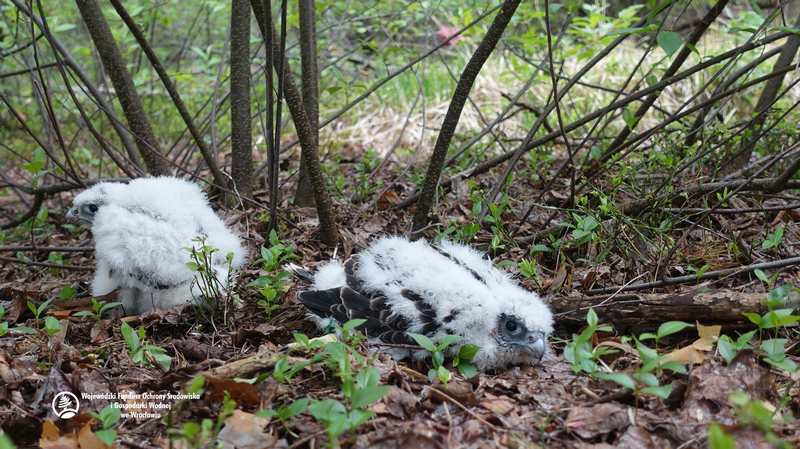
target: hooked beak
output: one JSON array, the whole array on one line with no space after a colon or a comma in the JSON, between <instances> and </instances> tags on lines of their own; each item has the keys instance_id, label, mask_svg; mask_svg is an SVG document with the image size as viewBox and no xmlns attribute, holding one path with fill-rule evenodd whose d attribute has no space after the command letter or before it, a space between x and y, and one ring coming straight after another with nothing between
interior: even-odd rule
<instances>
[{"instance_id":1,"label":"hooked beak","mask_svg":"<svg viewBox=\"0 0 800 449\"><path fill-rule=\"evenodd\" d=\"M83 219L83 217L81 217L79 209L76 207L71 207L67 212L65 217L68 221L77 223L81 222L88 223L88 220Z\"/></svg>"},{"instance_id":2,"label":"hooked beak","mask_svg":"<svg viewBox=\"0 0 800 449\"><path fill-rule=\"evenodd\" d=\"M527 339L527 344L515 344L514 346L529 357L537 362L541 360L546 351L546 338L544 333L536 331L537 332L529 332Z\"/></svg>"}]
</instances>

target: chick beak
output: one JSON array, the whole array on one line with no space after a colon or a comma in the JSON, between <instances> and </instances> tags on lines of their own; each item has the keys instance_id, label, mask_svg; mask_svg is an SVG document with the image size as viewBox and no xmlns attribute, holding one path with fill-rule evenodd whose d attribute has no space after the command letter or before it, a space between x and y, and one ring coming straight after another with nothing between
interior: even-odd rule
<instances>
[{"instance_id":1,"label":"chick beak","mask_svg":"<svg viewBox=\"0 0 800 449\"><path fill-rule=\"evenodd\" d=\"M65 217L67 221L73 222L76 223L81 221L79 211L77 207L71 207L67 212Z\"/></svg>"},{"instance_id":2,"label":"chick beak","mask_svg":"<svg viewBox=\"0 0 800 449\"><path fill-rule=\"evenodd\" d=\"M541 360L546 350L546 343L544 334L540 332L529 332L527 339L527 344L519 345L519 349L520 349L531 358L537 361L537 362Z\"/></svg>"}]
</instances>

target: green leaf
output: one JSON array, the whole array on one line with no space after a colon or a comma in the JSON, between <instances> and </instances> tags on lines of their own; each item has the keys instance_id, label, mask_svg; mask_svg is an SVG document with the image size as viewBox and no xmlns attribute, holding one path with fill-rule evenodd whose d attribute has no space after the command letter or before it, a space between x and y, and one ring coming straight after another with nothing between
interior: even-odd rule
<instances>
[{"instance_id":1,"label":"green leaf","mask_svg":"<svg viewBox=\"0 0 800 449\"><path fill-rule=\"evenodd\" d=\"M624 109L622 114L623 118L624 121L629 128L631 128L635 127L636 123L636 118L634 114L631 110L627 109Z\"/></svg>"},{"instance_id":2,"label":"green leaf","mask_svg":"<svg viewBox=\"0 0 800 449\"><path fill-rule=\"evenodd\" d=\"M657 331L658 338L660 339L666 336L674 334L683 330L689 327L695 327L692 324L680 321L668 321L660 325Z\"/></svg>"},{"instance_id":3,"label":"green leaf","mask_svg":"<svg viewBox=\"0 0 800 449\"><path fill-rule=\"evenodd\" d=\"M462 361L457 367L460 373L464 378L469 379L477 375L478 373L477 367L474 364Z\"/></svg>"},{"instance_id":4,"label":"green leaf","mask_svg":"<svg viewBox=\"0 0 800 449\"><path fill-rule=\"evenodd\" d=\"M710 423L708 431L708 445L709 449L736 449L736 444L734 438L726 434L717 423Z\"/></svg>"},{"instance_id":5,"label":"green leaf","mask_svg":"<svg viewBox=\"0 0 800 449\"><path fill-rule=\"evenodd\" d=\"M765 352L770 360L776 361L780 361L786 358L785 351L785 347L788 339L780 338L776 338L774 339L769 339L762 341L760 348Z\"/></svg>"},{"instance_id":6,"label":"green leaf","mask_svg":"<svg viewBox=\"0 0 800 449\"><path fill-rule=\"evenodd\" d=\"M658 44L666 54L668 56L672 56L676 51L680 49L683 44L683 40L680 34L675 32L667 31L662 31L657 34L656 39Z\"/></svg>"},{"instance_id":7,"label":"green leaf","mask_svg":"<svg viewBox=\"0 0 800 449\"><path fill-rule=\"evenodd\" d=\"M47 334L51 337L56 334L62 330L61 324L60 324L59 320L51 316L47 316L45 320L45 330Z\"/></svg>"},{"instance_id":8,"label":"green leaf","mask_svg":"<svg viewBox=\"0 0 800 449\"><path fill-rule=\"evenodd\" d=\"M750 347L749 343L755 335L757 331L754 330L746 333L739 336L736 341L736 345L738 349L744 349Z\"/></svg>"},{"instance_id":9,"label":"green leaf","mask_svg":"<svg viewBox=\"0 0 800 449\"><path fill-rule=\"evenodd\" d=\"M311 415L317 420L325 422L331 422L338 419L344 419L347 412L345 406L339 401L331 399L324 399L326 400L315 401L310 404L308 408Z\"/></svg>"},{"instance_id":10,"label":"green leaf","mask_svg":"<svg viewBox=\"0 0 800 449\"><path fill-rule=\"evenodd\" d=\"M8 332L9 328L9 323L5 321L1 322L0 323L0 337L1 337L5 336Z\"/></svg>"},{"instance_id":11,"label":"green leaf","mask_svg":"<svg viewBox=\"0 0 800 449\"><path fill-rule=\"evenodd\" d=\"M156 362L160 366L166 371L170 369L171 365L172 359L166 352L163 348L153 345L147 345L145 349Z\"/></svg>"},{"instance_id":12,"label":"green leaf","mask_svg":"<svg viewBox=\"0 0 800 449\"><path fill-rule=\"evenodd\" d=\"M372 367L365 367L359 371L356 377L356 383L359 388L363 388L375 386L380 383L380 373L376 368Z\"/></svg>"},{"instance_id":13,"label":"green leaf","mask_svg":"<svg viewBox=\"0 0 800 449\"><path fill-rule=\"evenodd\" d=\"M310 400L307 398L302 398L295 401L288 405L281 407L278 412L278 417L283 421L287 420L304 412L308 407Z\"/></svg>"},{"instance_id":14,"label":"green leaf","mask_svg":"<svg viewBox=\"0 0 800 449\"><path fill-rule=\"evenodd\" d=\"M374 386L357 389L354 392L351 398L351 403L354 408L363 408L379 400L388 393L390 387L385 385L380 386Z\"/></svg>"},{"instance_id":15,"label":"green leaf","mask_svg":"<svg viewBox=\"0 0 800 449\"><path fill-rule=\"evenodd\" d=\"M734 357L737 355L738 351L733 342L727 335L721 335L717 343L717 348L719 352L721 357L725 360L727 364L730 364Z\"/></svg>"},{"instance_id":16,"label":"green leaf","mask_svg":"<svg viewBox=\"0 0 800 449\"><path fill-rule=\"evenodd\" d=\"M462 337L457 335L446 335L441 339L437 342L436 349L439 351L444 351L446 348L462 339Z\"/></svg>"},{"instance_id":17,"label":"green leaf","mask_svg":"<svg viewBox=\"0 0 800 449\"><path fill-rule=\"evenodd\" d=\"M471 362L480 350L479 346L472 344L464 344L459 350L458 359L463 362Z\"/></svg>"},{"instance_id":18,"label":"green leaf","mask_svg":"<svg viewBox=\"0 0 800 449\"><path fill-rule=\"evenodd\" d=\"M272 418L277 416L279 414L273 409L261 409L256 412L255 415L261 417L268 418Z\"/></svg>"},{"instance_id":19,"label":"green leaf","mask_svg":"<svg viewBox=\"0 0 800 449\"><path fill-rule=\"evenodd\" d=\"M755 268L754 273L758 279L762 281L763 283L768 284L769 282L769 278L766 274L765 272L760 269L756 269Z\"/></svg>"},{"instance_id":20,"label":"green leaf","mask_svg":"<svg viewBox=\"0 0 800 449\"><path fill-rule=\"evenodd\" d=\"M97 438L101 440L104 444L108 446L112 446L114 442L117 437L117 432L113 430L109 429L102 429L104 430L99 430L94 433Z\"/></svg>"},{"instance_id":21,"label":"green leaf","mask_svg":"<svg viewBox=\"0 0 800 449\"><path fill-rule=\"evenodd\" d=\"M666 384L668 385L656 386L649 386L642 389L642 393L651 394L663 400L668 398L673 388L673 384Z\"/></svg>"},{"instance_id":22,"label":"green leaf","mask_svg":"<svg viewBox=\"0 0 800 449\"><path fill-rule=\"evenodd\" d=\"M674 373L682 374L686 374L687 370L685 366L679 362L673 361L662 363L661 368L664 370L670 371Z\"/></svg>"},{"instance_id":23,"label":"green leaf","mask_svg":"<svg viewBox=\"0 0 800 449\"><path fill-rule=\"evenodd\" d=\"M129 326L126 322L122 322L120 330L122 335L125 342L128 347L129 351L135 351L141 347L141 343L137 334L130 325Z\"/></svg>"},{"instance_id":24,"label":"green leaf","mask_svg":"<svg viewBox=\"0 0 800 449\"><path fill-rule=\"evenodd\" d=\"M15 445L13 443L10 439L5 433L4 431L0 430L0 449L16 449Z\"/></svg>"},{"instance_id":25,"label":"green leaf","mask_svg":"<svg viewBox=\"0 0 800 449\"><path fill-rule=\"evenodd\" d=\"M426 336L421 334L412 333L408 333L409 336L414 339L417 344L428 351L432 353L436 351L436 347L434 343Z\"/></svg>"},{"instance_id":26,"label":"green leaf","mask_svg":"<svg viewBox=\"0 0 800 449\"><path fill-rule=\"evenodd\" d=\"M104 313L114 308L121 306L123 304L120 302L111 302L109 303L103 304L100 308L98 312L99 317L102 317Z\"/></svg>"},{"instance_id":27,"label":"green leaf","mask_svg":"<svg viewBox=\"0 0 800 449\"><path fill-rule=\"evenodd\" d=\"M45 165L47 156L43 149L39 148L36 148L33 153L33 157L31 159L28 163L21 165L24 169L33 174L41 172Z\"/></svg>"},{"instance_id":28,"label":"green leaf","mask_svg":"<svg viewBox=\"0 0 800 449\"><path fill-rule=\"evenodd\" d=\"M649 372L643 372L639 373L635 373L634 376L639 382L647 386L658 386L659 382L658 378L653 373Z\"/></svg>"},{"instance_id":29,"label":"green leaf","mask_svg":"<svg viewBox=\"0 0 800 449\"><path fill-rule=\"evenodd\" d=\"M121 408L110 406L112 405L107 405L99 412L98 417L102 428L107 429L117 424L121 416Z\"/></svg>"},{"instance_id":30,"label":"green leaf","mask_svg":"<svg viewBox=\"0 0 800 449\"><path fill-rule=\"evenodd\" d=\"M442 383L448 383L452 376L452 374L445 366L441 365L437 368L436 373L436 378Z\"/></svg>"},{"instance_id":31,"label":"green leaf","mask_svg":"<svg viewBox=\"0 0 800 449\"><path fill-rule=\"evenodd\" d=\"M191 381L187 390L188 393L200 394L204 391L205 377L200 375L194 377Z\"/></svg>"},{"instance_id":32,"label":"green leaf","mask_svg":"<svg viewBox=\"0 0 800 449\"><path fill-rule=\"evenodd\" d=\"M72 299L75 295L76 291L74 287L69 286L65 286L67 287L62 288L59 293L59 299L63 300Z\"/></svg>"},{"instance_id":33,"label":"green leaf","mask_svg":"<svg viewBox=\"0 0 800 449\"><path fill-rule=\"evenodd\" d=\"M342 329L343 333L347 335L351 334L353 330L357 327L362 325L362 324L366 323L367 319L351 319L342 325Z\"/></svg>"},{"instance_id":34,"label":"green leaf","mask_svg":"<svg viewBox=\"0 0 800 449\"><path fill-rule=\"evenodd\" d=\"M589 327L594 328L596 328L598 323L598 317L596 313L593 309L594 308L590 308L586 316L586 321Z\"/></svg>"},{"instance_id":35,"label":"green leaf","mask_svg":"<svg viewBox=\"0 0 800 449\"><path fill-rule=\"evenodd\" d=\"M762 319L761 315L758 314L753 312L743 312L743 315L748 318L749 321L756 325L760 328L762 324Z\"/></svg>"},{"instance_id":36,"label":"green leaf","mask_svg":"<svg viewBox=\"0 0 800 449\"><path fill-rule=\"evenodd\" d=\"M625 388L633 390L636 386L634 379L629 375L625 373L615 373L599 372L594 374L594 378L595 377L602 380L606 380L614 382L620 385Z\"/></svg>"},{"instance_id":37,"label":"green leaf","mask_svg":"<svg viewBox=\"0 0 800 449\"><path fill-rule=\"evenodd\" d=\"M657 335L652 333L641 333L638 339L643 341L645 340L649 340L657 338Z\"/></svg>"}]
</instances>

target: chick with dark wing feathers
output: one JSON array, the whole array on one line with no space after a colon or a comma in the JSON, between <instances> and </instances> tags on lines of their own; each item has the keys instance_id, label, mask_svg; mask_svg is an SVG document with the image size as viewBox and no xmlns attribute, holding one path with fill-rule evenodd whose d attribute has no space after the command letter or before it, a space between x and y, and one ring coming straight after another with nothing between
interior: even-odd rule
<instances>
[{"instance_id":1,"label":"chick with dark wing feathers","mask_svg":"<svg viewBox=\"0 0 800 449\"><path fill-rule=\"evenodd\" d=\"M407 333L420 333L434 340L450 335L462 336L462 343L476 344L480 349L474 361L480 370L538 363L547 350L547 339L552 331L553 319L550 311L538 295L521 288L505 273L494 267L492 262L470 247L446 241L433 245L423 241L413 241L400 237L386 237L378 240L365 250L344 262L334 261L326 263L313 274L296 266L289 267L299 276L314 283L312 289L300 293L298 299L310 311L309 315L321 329L330 329L332 323L361 318L367 321L360 327L374 343L416 344ZM393 348L388 351L397 358L426 356L424 352Z\"/></svg>"}]
</instances>

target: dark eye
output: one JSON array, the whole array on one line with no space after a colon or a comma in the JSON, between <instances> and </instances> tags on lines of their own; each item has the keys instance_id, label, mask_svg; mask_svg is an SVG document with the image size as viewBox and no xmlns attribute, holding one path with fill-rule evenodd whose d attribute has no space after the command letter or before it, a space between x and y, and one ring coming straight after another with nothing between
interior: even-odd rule
<instances>
[{"instance_id":1,"label":"dark eye","mask_svg":"<svg viewBox=\"0 0 800 449\"><path fill-rule=\"evenodd\" d=\"M97 212L98 208L98 206L94 204L90 204L88 207L89 211L92 213L93 213Z\"/></svg>"},{"instance_id":2,"label":"dark eye","mask_svg":"<svg viewBox=\"0 0 800 449\"><path fill-rule=\"evenodd\" d=\"M511 320L506 321L505 326L508 331L512 333L516 331L518 327L517 323L515 320L511 319Z\"/></svg>"}]
</instances>

